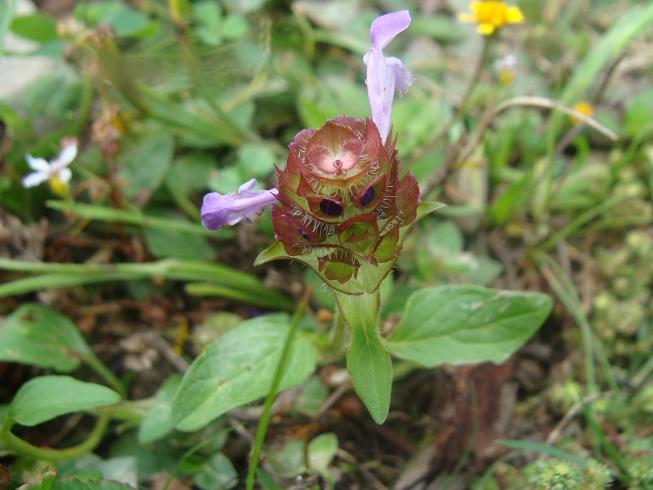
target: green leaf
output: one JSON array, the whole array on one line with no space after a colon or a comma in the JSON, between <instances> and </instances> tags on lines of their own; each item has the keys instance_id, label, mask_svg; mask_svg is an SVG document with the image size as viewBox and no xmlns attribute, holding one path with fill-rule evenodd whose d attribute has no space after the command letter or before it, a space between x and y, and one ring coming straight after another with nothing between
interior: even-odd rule
<instances>
[{"instance_id":1,"label":"green leaf","mask_svg":"<svg viewBox=\"0 0 653 490\"><path fill-rule=\"evenodd\" d=\"M438 41L445 43L455 43L464 40L465 35L459 23L452 22L450 15L421 15L415 17L411 26L411 35L416 36L428 36Z\"/></svg>"},{"instance_id":2,"label":"green leaf","mask_svg":"<svg viewBox=\"0 0 653 490\"><path fill-rule=\"evenodd\" d=\"M210 190L224 194L234 192L236 192L245 179L240 169L236 166L230 166L212 173L212 175L208 182L208 186Z\"/></svg>"},{"instance_id":3,"label":"green leaf","mask_svg":"<svg viewBox=\"0 0 653 490\"><path fill-rule=\"evenodd\" d=\"M49 208L73 214L86 219L129 224L142 227L176 232L186 234L192 234L228 238L234 235L233 231L226 228L221 229L217 232L212 232L204 228L200 224L188 222L184 219L145 215L141 211L116 209L105 206L87 204L57 200L48 200L46 203Z\"/></svg>"},{"instance_id":4,"label":"green leaf","mask_svg":"<svg viewBox=\"0 0 653 490\"><path fill-rule=\"evenodd\" d=\"M0 324L0 360L33 365L43 368L48 368L63 372L70 372L79 366L81 360L93 355L89 348L75 326L65 317L55 312L37 304L24 304L16 310Z\"/></svg>"},{"instance_id":5,"label":"green leaf","mask_svg":"<svg viewBox=\"0 0 653 490\"><path fill-rule=\"evenodd\" d=\"M354 387L357 393L361 398L375 422L381 425L385 420L389 410L390 399L392 384L392 363L389 353L383 345L378 335L365 335L361 333L353 333L349 352L347 356L347 368L351 376Z\"/></svg>"},{"instance_id":6,"label":"green leaf","mask_svg":"<svg viewBox=\"0 0 653 490\"><path fill-rule=\"evenodd\" d=\"M308 458L310 467L320 472L325 472L337 452L338 446L338 440L336 435L332 433L324 433L311 440L308 446Z\"/></svg>"},{"instance_id":7,"label":"green leaf","mask_svg":"<svg viewBox=\"0 0 653 490\"><path fill-rule=\"evenodd\" d=\"M220 44L222 40L220 33L220 26L222 22L222 14L218 3L210 0L204 0L192 4L192 17L197 24L195 31L198 37L204 42L209 45L216 46Z\"/></svg>"},{"instance_id":8,"label":"green leaf","mask_svg":"<svg viewBox=\"0 0 653 490\"><path fill-rule=\"evenodd\" d=\"M383 262L377 265L373 265L366 261L362 261L357 274L343 284L336 280L331 280L321 275L317 257L310 255L288 256L279 240L275 242L257 256L254 265L258 266L273 260L284 259L293 259L299 261L312 268L324 281L328 285L335 290L347 294L356 295L372 293L377 290L381 282L395 265L394 261ZM444 206L444 204L432 202L421 202L417 209L417 217L415 221L401 227L399 233L399 244L401 245L407 233L418 220Z\"/></svg>"},{"instance_id":9,"label":"green leaf","mask_svg":"<svg viewBox=\"0 0 653 490\"><path fill-rule=\"evenodd\" d=\"M121 5L110 12L103 18L102 23L110 25L114 30L118 37L136 35L143 31L150 23L148 18L140 12L130 7L123 5Z\"/></svg>"},{"instance_id":10,"label":"green leaf","mask_svg":"<svg viewBox=\"0 0 653 490\"><path fill-rule=\"evenodd\" d=\"M153 404L145 415L138 429L138 439L141 444L148 444L162 438L174 429L174 424L172 418L172 401L181 381L181 376L176 375L167 379L163 384L154 397Z\"/></svg>"},{"instance_id":11,"label":"green leaf","mask_svg":"<svg viewBox=\"0 0 653 490\"><path fill-rule=\"evenodd\" d=\"M191 191L196 191L205 190L211 173L216 166L216 160L211 156L207 154L199 152L194 152L176 158L166 178L166 182L169 186L174 187L185 193Z\"/></svg>"},{"instance_id":12,"label":"green leaf","mask_svg":"<svg viewBox=\"0 0 653 490\"><path fill-rule=\"evenodd\" d=\"M283 490L266 471L258 467L256 471L257 477L257 481L261 486L262 490Z\"/></svg>"},{"instance_id":13,"label":"green leaf","mask_svg":"<svg viewBox=\"0 0 653 490\"><path fill-rule=\"evenodd\" d=\"M294 409L299 412L310 417L314 417L318 415L323 405L329 394L329 390L318 376L313 376L301 387L301 391L296 400L294 405Z\"/></svg>"},{"instance_id":14,"label":"green leaf","mask_svg":"<svg viewBox=\"0 0 653 490\"><path fill-rule=\"evenodd\" d=\"M203 465L199 473L194 477L193 482L199 487L204 490L227 490L236 486L238 482L238 475L231 462L226 456L221 453L216 453Z\"/></svg>"},{"instance_id":15,"label":"green leaf","mask_svg":"<svg viewBox=\"0 0 653 490\"><path fill-rule=\"evenodd\" d=\"M55 20L43 13L32 14L14 17L10 25L10 30L15 34L26 39L41 43L52 41L58 38Z\"/></svg>"},{"instance_id":16,"label":"green leaf","mask_svg":"<svg viewBox=\"0 0 653 490\"><path fill-rule=\"evenodd\" d=\"M276 450L266 452L266 459L269 465L276 475L286 478L292 478L306 471L304 460L304 441L299 439L291 439L280 448Z\"/></svg>"},{"instance_id":17,"label":"green leaf","mask_svg":"<svg viewBox=\"0 0 653 490\"><path fill-rule=\"evenodd\" d=\"M173 418L178 429L188 431L199 429L232 408L251 402L268 394L289 328L287 315L259 317L242 323L211 343L193 363L185 375L173 401ZM311 343L299 335L292 343L279 389L284 389L301 383L313 372L316 361L316 352Z\"/></svg>"},{"instance_id":18,"label":"green leaf","mask_svg":"<svg viewBox=\"0 0 653 490\"><path fill-rule=\"evenodd\" d=\"M351 376L354 389L364 403L373 419L380 425L388 415L392 385L392 363L389 353L382 343L377 324L379 301L379 293L356 296L349 296L336 291L338 306L352 332L351 342L347 356L347 368Z\"/></svg>"},{"instance_id":19,"label":"green leaf","mask_svg":"<svg viewBox=\"0 0 653 490\"><path fill-rule=\"evenodd\" d=\"M242 175L245 175L258 178L265 178L271 173L274 167L274 153L267 147L257 144L245 144L238 149L238 164Z\"/></svg>"},{"instance_id":20,"label":"green leaf","mask_svg":"<svg viewBox=\"0 0 653 490\"><path fill-rule=\"evenodd\" d=\"M131 198L150 192L157 188L164 178L172 163L174 144L172 137L166 134L152 132L143 136L138 143L127 151L123 161L124 165L120 177L125 183L124 191L127 196Z\"/></svg>"},{"instance_id":21,"label":"green leaf","mask_svg":"<svg viewBox=\"0 0 653 490\"><path fill-rule=\"evenodd\" d=\"M231 10L243 13L247 13L261 8L269 0L225 0L225 4L229 10Z\"/></svg>"},{"instance_id":22,"label":"green leaf","mask_svg":"<svg viewBox=\"0 0 653 490\"><path fill-rule=\"evenodd\" d=\"M397 357L431 367L444 363L460 364L490 361L501 363L526 342L541 325L550 313L552 306L551 298L544 294L494 290L476 286L445 286L422 289L412 294L407 303L401 322L388 341L390 352Z\"/></svg>"},{"instance_id":23,"label":"green leaf","mask_svg":"<svg viewBox=\"0 0 653 490\"><path fill-rule=\"evenodd\" d=\"M72 477L64 478L60 480L56 480L50 490L134 490L134 487L127 484L114 481L104 480L97 480Z\"/></svg>"},{"instance_id":24,"label":"green leaf","mask_svg":"<svg viewBox=\"0 0 653 490\"><path fill-rule=\"evenodd\" d=\"M10 416L19 423L26 426L33 426L68 413L87 410L97 407L113 404L120 400L118 393L104 386L80 381L68 376L58 376L52 375L34 378L23 385L18 391L11 404L10 411Z\"/></svg>"},{"instance_id":25,"label":"green leaf","mask_svg":"<svg viewBox=\"0 0 653 490\"><path fill-rule=\"evenodd\" d=\"M625 117L625 129L628 135L634 138L642 138L653 133L653 118L650 117L653 112L653 89L648 89L635 96L628 102Z\"/></svg>"},{"instance_id":26,"label":"green leaf","mask_svg":"<svg viewBox=\"0 0 653 490\"><path fill-rule=\"evenodd\" d=\"M209 243L207 238L201 235L181 233L169 230L146 228L143 233L148 249L155 257L160 258L174 257L186 259L211 260L215 255L215 251Z\"/></svg>"},{"instance_id":27,"label":"green leaf","mask_svg":"<svg viewBox=\"0 0 653 490\"><path fill-rule=\"evenodd\" d=\"M248 32L249 26L246 20L243 16L236 14L229 14L224 20L222 24L222 32L226 39L237 39L243 36Z\"/></svg>"}]
</instances>

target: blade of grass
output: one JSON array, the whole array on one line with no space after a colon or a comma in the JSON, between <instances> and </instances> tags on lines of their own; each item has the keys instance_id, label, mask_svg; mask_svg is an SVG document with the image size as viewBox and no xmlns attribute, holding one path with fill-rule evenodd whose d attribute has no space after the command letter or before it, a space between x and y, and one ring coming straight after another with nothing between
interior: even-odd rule
<instances>
[{"instance_id":1,"label":"blade of grass","mask_svg":"<svg viewBox=\"0 0 653 490\"><path fill-rule=\"evenodd\" d=\"M249 462L246 483L247 490L253 490L254 486L257 468L260 454L270 419L272 406L280 386L292 342L304 313L312 294L311 288L307 288L304 293L292 318L288 332L279 361L276 367L270 390L265 400L262 413L257 426L254 444Z\"/></svg>"},{"instance_id":2,"label":"blade of grass","mask_svg":"<svg viewBox=\"0 0 653 490\"><path fill-rule=\"evenodd\" d=\"M551 457L566 460L577 465L582 468L587 467L587 459L564 451L554 446L534 441L507 439L502 440L497 440L496 443L510 448L524 451L540 453Z\"/></svg>"},{"instance_id":3,"label":"blade of grass","mask_svg":"<svg viewBox=\"0 0 653 490\"><path fill-rule=\"evenodd\" d=\"M117 281L127 281L141 278L142 275L130 273L94 273L82 274L76 273L70 274L62 273L44 274L23 278L8 282L0 286L0 298L23 294L48 289L54 289L79 286L88 284Z\"/></svg>"},{"instance_id":4,"label":"blade of grass","mask_svg":"<svg viewBox=\"0 0 653 490\"><path fill-rule=\"evenodd\" d=\"M223 238L230 238L234 236L234 232L232 229L224 228L215 232L209 231L198 224L174 219L148 216L138 211L116 209L108 207L57 200L49 200L45 203L49 208L64 212L70 213L85 219L128 224L137 226L204 235Z\"/></svg>"},{"instance_id":5,"label":"blade of grass","mask_svg":"<svg viewBox=\"0 0 653 490\"><path fill-rule=\"evenodd\" d=\"M185 291L189 294L195 296L205 296L220 297L248 302L252 302L249 294L219 285L207 283L190 283L185 286ZM258 298L258 305L292 311L294 304L290 299L284 298L283 302L276 300L264 298Z\"/></svg>"},{"instance_id":6,"label":"blade of grass","mask_svg":"<svg viewBox=\"0 0 653 490\"><path fill-rule=\"evenodd\" d=\"M170 280L201 282L216 284L232 291L230 297L235 299L239 298L254 305L288 307L288 298L276 291L265 287L257 278L249 274L221 264L196 261L169 259L156 262L142 263L88 264L51 263L22 261L0 258L0 270L38 274L39 276L19 279L0 286L0 297L41 290L47 288L66 287L99 282L130 280L151 277L159 277Z\"/></svg>"},{"instance_id":7,"label":"blade of grass","mask_svg":"<svg viewBox=\"0 0 653 490\"><path fill-rule=\"evenodd\" d=\"M611 366L601 343L593 334L591 327L582 307L573 284L562 268L550 257L544 254L537 254L536 258L541 273L547 281L549 285L569 312L581 330L585 370L587 378L587 388L589 396L599 392L594 369L594 356L595 354L601 366L604 375L613 392L619 394L619 389ZM582 408L592 432L594 449L598 458L600 449L605 450L608 456L612 458L611 448L605 445L606 438L601 425L597 423L594 413L593 404L587 404ZM622 397L616 397L617 402L621 405L624 414L628 412ZM624 418L623 422L629 427L633 424L628 418ZM613 458L614 463L619 465L620 461Z\"/></svg>"}]
</instances>

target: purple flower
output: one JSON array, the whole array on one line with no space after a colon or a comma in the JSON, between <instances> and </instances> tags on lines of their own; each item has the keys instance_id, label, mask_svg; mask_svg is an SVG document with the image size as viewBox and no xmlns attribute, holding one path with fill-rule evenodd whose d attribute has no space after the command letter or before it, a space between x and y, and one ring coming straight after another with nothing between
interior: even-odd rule
<instances>
[{"instance_id":1,"label":"purple flower","mask_svg":"<svg viewBox=\"0 0 653 490\"><path fill-rule=\"evenodd\" d=\"M382 49L388 45L395 37L409 26L411 19L408 10L403 10L381 16L374 20L370 28L371 46L364 58L367 68L367 76L366 81L373 120L379 131L384 143L389 132L391 108L395 90L401 93L405 93L414 80L414 76L404 68L403 62L395 57L384 58Z\"/></svg>"},{"instance_id":2,"label":"purple flower","mask_svg":"<svg viewBox=\"0 0 653 490\"><path fill-rule=\"evenodd\" d=\"M225 225L233 225L244 219L246 220L266 207L276 202L276 194L279 192L275 189L267 190L253 190L256 184L256 179L251 179L240 186L237 193L229 193L224 195L214 192L207 194L204 198L201 210L201 217L204 227L210 230L214 231Z\"/></svg>"}]
</instances>

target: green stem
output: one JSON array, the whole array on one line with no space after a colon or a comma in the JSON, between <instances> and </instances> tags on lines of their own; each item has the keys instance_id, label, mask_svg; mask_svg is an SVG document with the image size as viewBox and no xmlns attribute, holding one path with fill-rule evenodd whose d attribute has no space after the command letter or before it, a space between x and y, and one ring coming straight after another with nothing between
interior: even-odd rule
<instances>
[{"instance_id":1,"label":"green stem","mask_svg":"<svg viewBox=\"0 0 653 490\"><path fill-rule=\"evenodd\" d=\"M79 445L63 449L42 448L31 444L13 434L11 430L13 423L10 419L6 419L3 425L2 431L0 439L5 446L20 454L39 460L52 461L59 461L67 459L74 459L93 450L100 442L107 428L109 420L108 416L105 415L98 418L96 425L86 439Z\"/></svg>"},{"instance_id":2,"label":"green stem","mask_svg":"<svg viewBox=\"0 0 653 490\"><path fill-rule=\"evenodd\" d=\"M286 337L281 355L275 371L273 381L263 406L263 410L258 424L251 456L249 463L246 484L246 490L252 490L254 487L256 471L262 447L269 423L271 415L271 409L280 386L290 350L290 347L311 296L311 289L307 288L292 319L288 333Z\"/></svg>"},{"instance_id":3,"label":"green stem","mask_svg":"<svg viewBox=\"0 0 653 490\"><path fill-rule=\"evenodd\" d=\"M82 360L108 383L113 388L120 394L121 398L125 398L126 394L125 387L118 377L111 372L91 351L90 355L85 356Z\"/></svg>"},{"instance_id":4,"label":"green stem","mask_svg":"<svg viewBox=\"0 0 653 490\"><path fill-rule=\"evenodd\" d=\"M84 130L88 122L93 105L93 97L94 91L92 79L89 74L85 74L83 78L82 87L80 106L79 106L77 122L77 131L78 133Z\"/></svg>"},{"instance_id":5,"label":"green stem","mask_svg":"<svg viewBox=\"0 0 653 490\"><path fill-rule=\"evenodd\" d=\"M342 316L352 331L352 335L362 335L367 340L378 335L377 326L377 317L380 303L379 290L371 294L353 295L349 295L336 291L335 295L339 311Z\"/></svg>"},{"instance_id":6,"label":"green stem","mask_svg":"<svg viewBox=\"0 0 653 490\"><path fill-rule=\"evenodd\" d=\"M173 23L177 29L185 29L187 21L186 18L189 12L190 8L188 0L168 0L168 11L171 19Z\"/></svg>"},{"instance_id":7,"label":"green stem","mask_svg":"<svg viewBox=\"0 0 653 490\"><path fill-rule=\"evenodd\" d=\"M341 351L344 342L345 336L345 329L346 323L344 317L340 312L338 308L334 313L333 326L330 336L328 344L328 350L332 355L337 356Z\"/></svg>"}]
</instances>

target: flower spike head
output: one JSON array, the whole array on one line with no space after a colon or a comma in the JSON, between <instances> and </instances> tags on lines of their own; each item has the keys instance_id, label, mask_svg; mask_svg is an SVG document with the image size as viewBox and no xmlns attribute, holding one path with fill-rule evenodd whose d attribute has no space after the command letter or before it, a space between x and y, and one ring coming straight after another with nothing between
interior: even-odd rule
<instances>
[{"instance_id":1,"label":"flower spike head","mask_svg":"<svg viewBox=\"0 0 653 490\"><path fill-rule=\"evenodd\" d=\"M390 114L395 90L404 94L414 80L414 76L404 68L402 61L395 57L384 58L382 50L400 33L409 27L411 20L408 10L404 10L381 16L374 20L370 30L371 46L364 58L367 68L367 76L366 81L373 120L378 129L383 143L385 143L390 127Z\"/></svg>"},{"instance_id":2,"label":"flower spike head","mask_svg":"<svg viewBox=\"0 0 653 490\"><path fill-rule=\"evenodd\" d=\"M523 14L519 7L510 5L503 1L488 0L482 1L472 1L470 4L471 13L459 13L458 18L461 22L478 23L477 32L488 37L505 25L510 24L519 24L524 22Z\"/></svg>"},{"instance_id":3,"label":"flower spike head","mask_svg":"<svg viewBox=\"0 0 653 490\"><path fill-rule=\"evenodd\" d=\"M277 202L272 211L273 225L278 242L260 255L257 264L278 258L295 258L309 265L333 288L349 294L361 294L374 291L393 266L398 256L405 232L415 222L418 213L419 191L414 177L409 173L400 179L398 173L399 162L394 141L383 141L375 123L369 119L364 121L344 116L327 121L319 130L305 129L298 133L290 145L286 168L277 172L279 180Z\"/></svg>"},{"instance_id":4,"label":"flower spike head","mask_svg":"<svg viewBox=\"0 0 653 490\"><path fill-rule=\"evenodd\" d=\"M57 157L49 162L42 158L35 158L28 154L26 156L27 163L33 172L24 177L22 181L23 187L28 188L37 186L44 182L48 181L54 193L61 195L67 194L68 184L72 176L72 172L68 167L77 156L78 147L76 138L65 138L62 142L62 147L61 151Z\"/></svg>"},{"instance_id":5,"label":"flower spike head","mask_svg":"<svg viewBox=\"0 0 653 490\"><path fill-rule=\"evenodd\" d=\"M207 194L204 198L201 210L201 214L202 224L208 229L214 231L225 225L233 225L244 219L248 219L276 201L277 189L265 190L253 190L256 184L256 179L251 179L240 186L237 193L229 193L224 195L214 192Z\"/></svg>"}]
</instances>

